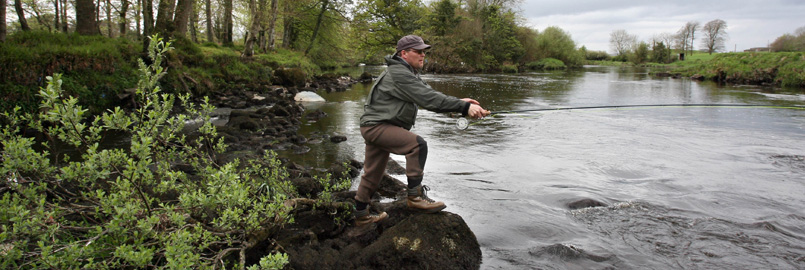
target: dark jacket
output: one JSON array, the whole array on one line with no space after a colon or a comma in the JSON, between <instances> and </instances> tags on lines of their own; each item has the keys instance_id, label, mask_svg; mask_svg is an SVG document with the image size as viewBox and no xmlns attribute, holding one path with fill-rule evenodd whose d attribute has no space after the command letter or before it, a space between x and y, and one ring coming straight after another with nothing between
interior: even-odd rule
<instances>
[{"instance_id":1,"label":"dark jacket","mask_svg":"<svg viewBox=\"0 0 805 270\"><path fill-rule=\"evenodd\" d=\"M387 56L385 59L388 66L375 83L369 93L360 122L360 126L371 126L383 123L393 124L409 130L414 125L417 113L417 106L436 112L460 112L466 115L470 107L470 103L451 96L446 95L433 89L421 79L414 69L398 56Z\"/></svg>"}]
</instances>

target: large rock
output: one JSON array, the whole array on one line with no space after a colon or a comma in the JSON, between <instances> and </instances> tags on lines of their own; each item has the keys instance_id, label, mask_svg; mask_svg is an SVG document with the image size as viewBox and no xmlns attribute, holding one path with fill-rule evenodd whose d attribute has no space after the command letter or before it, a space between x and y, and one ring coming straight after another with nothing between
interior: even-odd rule
<instances>
[{"instance_id":1,"label":"large rock","mask_svg":"<svg viewBox=\"0 0 805 270\"><path fill-rule=\"evenodd\" d=\"M422 214L410 211L401 200L394 203L386 210L390 216L387 222L380 227L390 226L383 230L379 238L361 250L355 260L358 266L374 269L476 269L480 267L482 255L479 244L474 234L459 215L444 211L434 214Z\"/></svg>"},{"instance_id":2,"label":"large rock","mask_svg":"<svg viewBox=\"0 0 805 270\"><path fill-rule=\"evenodd\" d=\"M375 200L370 206L371 211L386 211L389 217L382 222L361 227L354 227L349 211L344 210L352 208L355 191L333 193L334 202L319 204L297 204L294 211L295 222L287 225L278 232L275 243L283 248L290 260L288 268L293 269L479 269L482 257L479 243L474 234L460 216L444 211L433 214L425 214L407 209L404 199L388 203L379 203ZM386 181L380 184L382 188L393 190L403 190L404 186L400 181L386 176L396 181ZM255 254L255 258L272 252L272 249L259 250L273 245L262 244L249 252Z\"/></svg>"},{"instance_id":3,"label":"large rock","mask_svg":"<svg viewBox=\"0 0 805 270\"><path fill-rule=\"evenodd\" d=\"M307 91L301 91L295 95L294 100L298 102L323 102L327 101L324 98L313 92Z\"/></svg>"}]
</instances>

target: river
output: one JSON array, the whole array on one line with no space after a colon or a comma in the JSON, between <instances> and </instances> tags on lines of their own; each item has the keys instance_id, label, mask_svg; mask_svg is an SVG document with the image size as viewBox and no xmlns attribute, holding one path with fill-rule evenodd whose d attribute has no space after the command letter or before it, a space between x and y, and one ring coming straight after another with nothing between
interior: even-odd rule
<instances>
[{"instance_id":1,"label":"river","mask_svg":"<svg viewBox=\"0 0 805 270\"><path fill-rule=\"evenodd\" d=\"M456 118L421 110L413 131L426 139L430 149L423 183L431 187L430 196L449 205L446 210L461 215L478 238L483 254L483 269L805 269L805 110L776 108L688 107L652 107L638 108L578 110L508 114L473 122L466 131L455 127ZM452 96L476 98L485 108L495 111L607 105L720 103L724 104L772 104L776 106L804 106L805 94L755 86L720 86L712 83L650 76L645 69L589 66L581 70L540 73L448 75L425 74L422 78L434 88ZM347 142L311 144L311 152L293 159L307 164L325 166L334 160L363 159L363 143L357 123L370 85L356 84L346 92L322 94L327 103L308 105L308 111L323 110L328 117L303 123L300 133L312 138L325 134L346 135ZM566 204L583 199L593 199L608 206L571 210ZM403 165L403 156L391 156ZM369 69L377 75L381 69Z\"/></svg>"}]
</instances>

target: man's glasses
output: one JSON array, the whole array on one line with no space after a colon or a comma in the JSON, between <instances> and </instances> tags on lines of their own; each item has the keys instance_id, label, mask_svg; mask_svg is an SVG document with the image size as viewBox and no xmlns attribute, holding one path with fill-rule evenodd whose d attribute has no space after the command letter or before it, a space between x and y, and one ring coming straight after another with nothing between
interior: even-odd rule
<instances>
[{"instance_id":1,"label":"man's glasses","mask_svg":"<svg viewBox=\"0 0 805 270\"><path fill-rule=\"evenodd\" d=\"M426 54L425 50L421 50L411 49L407 51L409 52L413 52L421 55L425 55Z\"/></svg>"}]
</instances>

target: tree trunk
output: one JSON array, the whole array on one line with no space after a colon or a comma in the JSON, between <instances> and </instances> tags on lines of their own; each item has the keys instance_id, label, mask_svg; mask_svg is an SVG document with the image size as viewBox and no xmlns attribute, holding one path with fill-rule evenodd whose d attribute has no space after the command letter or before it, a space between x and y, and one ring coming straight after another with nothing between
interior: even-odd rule
<instances>
[{"instance_id":1,"label":"tree trunk","mask_svg":"<svg viewBox=\"0 0 805 270\"><path fill-rule=\"evenodd\" d=\"M163 37L167 37L173 30L173 26L172 22L173 16L173 11L172 6L176 6L174 5L175 0L160 0L158 5L157 12L157 16L156 21L154 27L154 33L159 33Z\"/></svg>"},{"instance_id":2,"label":"tree trunk","mask_svg":"<svg viewBox=\"0 0 805 270\"><path fill-rule=\"evenodd\" d=\"M174 26L175 30L172 34L179 36L186 36L190 15L193 10L193 0L178 0L175 13L174 20Z\"/></svg>"},{"instance_id":3,"label":"tree trunk","mask_svg":"<svg viewBox=\"0 0 805 270\"><path fill-rule=\"evenodd\" d=\"M257 32L259 32L260 21L262 17L261 8L256 5L255 0L249 0L249 7L253 16L252 17L252 21L247 38L244 44L244 50L241 57L250 57L254 55L254 45L257 41Z\"/></svg>"},{"instance_id":4,"label":"tree trunk","mask_svg":"<svg viewBox=\"0 0 805 270\"><path fill-rule=\"evenodd\" d=\"M98 34L98 29L96 23L96 19L94 1L92 0L75 0L76 18L76 33L83 35L93 35Z\"/></svg>"},{"instance_id":5,"label":"tree trunk","mask_svg":"<svg viewBox=\"0 0 805 270\"><path fill-rule=\"evenodd\" d=\"M278 0L271 0L271 17L269 22L268 31L268 40L267 45L268 49L272 51L275 50L275 29L278 12Z\"/></svg>"},{"instance_id":6,"label":"tree trunk","mask_svg":"<svg viewBox=\"0 0 805 270\"><path fill-rule=\"evenodd\" d=\"M212 21L211 2L211 0L206 0L206 5L205 9L206 19L207 39L208 42L213 42L215 41L214 37Z\"/></svg>"},{"instance_id":7,"label":"tree trunk","mask_svg":"<svg viewBox=\"0 0 805 270\"><path fill-rule=\"evenodd\" d=\"M127 32L128 28L128 22L126 18L129 4L129 0L121 0L121 8L119 13L120 19L119 28L120 36L125 36Z\"/></svg>"},{"instance_id":8,"label":"tree trunk","mask_svg":"<svg viewBox=\"0 0 805 270\"><path fill-rule=\"evenodd\" d=\"M112 38L113 36L113 31L112 33L113 25L111 17L112 12L111 9L111 2L110 0L106 0L105 4L106 6L107 23L107 27L108 37Z\"/></svg>"},{"instance_id":9,"label":"tree trunk","mask_svg":"<svg viewBox=\"0 0 805 270\"><path fill-rule=\"evenodd\" d=\"M60 6L59 8L60 1L58 0L54 0L54 26L57 32L60 28ZM2 21L5 22L5 20Z\"/></svg>"},{"instance_id":10,"label":"tree trunk","mask_svg":"<svg viewBox=\"0 0 805 270\"><path fill-rule=\"evenodd\" d=\"M197 10L197 6L194 5L193 11L191 17L189 24L191 36L192 41L195 43L199 43L197 35L198 31L199 14L199 10Z\"/></svg>"},{"instance_id":11,"label":"tree trunk","mask_svg":"<svg viewBox=\"0 0 805 270\"><path fill-rule=\"evenodd\" d=\"M283 33L282 48L291 48L292 44L295 40L296 36L295 29L295 17L291 15L285 15L283 23ZM292 14L292 9L291 5L285 5L286 14Z\"/></svg>"},{"instance_id":12,"label":"tree trunk","mask_svg":"<svg viewBox=\"0 0 805 270\"><path fill-rule=\"evenodd\" d=\"M223 43L225 46L229 46L233 45L233 0L224 0L224 38Z\"/></svg>"},{"instance_id":13,"label":"tree trunk","mask_svg":"<svg viewBox=\"0 0 805 270\"><path fill-rule=\"evenodd\" d=\"M62 21L62 30L65 34L66 33L68 32L68 28L67 9L67 0L62 0L61 4L62 10L62 17L61 15Z\"/></svg>"},{"instance_id":14,"label":"tree trunk","mask_svg":"<svg viewBox=\"0 0 805 270\"><path fill-rule=\"evenodd\" d=\"M6 0L0 0L0 42L5 42L7 33L6 16L6 4L7 6Z\"/></svg>"},{"instance_id":15,"label":"tree trunk","mask_svg":"<svg viewBox=\"0 0 805 270\"><path fill-rule=\"evenodd\" d=\"M317 37L323 18L325 12L326 12L328 4L329 4L329 0L322 0L322 7L317 19L317 21L309 44L307 48L304 53L307 56L309 52L313 46Z\"/></svg>"},{"instance_id":16,"label":"tree trunk","mask_svg":"<svg viewBox=\"0 0 805 270\"><path fill-rule=\"evenodd\" d=\"M97 0L97 2L95 6L95 20L96 32L97 34L101 34L100 25L101 25L100 21L100 15L101 17L100 11L101 1L103 0Z\"/></svg>"},{"instance_id":17,"label":"tree trunk","mask_svg":"<svg viewBox=\"0 0 805 270\"><path fill-rule=\"evenodd\" d=\"M15 8L19 21L21 28L21 30L25 31L29 31L31 30L27 22L22 5L22 1L20 0L15 0Z\"/></svg>"}]
</instances>

